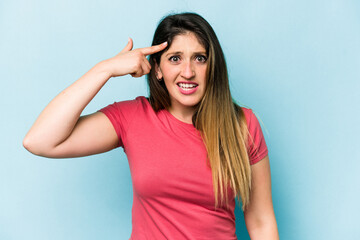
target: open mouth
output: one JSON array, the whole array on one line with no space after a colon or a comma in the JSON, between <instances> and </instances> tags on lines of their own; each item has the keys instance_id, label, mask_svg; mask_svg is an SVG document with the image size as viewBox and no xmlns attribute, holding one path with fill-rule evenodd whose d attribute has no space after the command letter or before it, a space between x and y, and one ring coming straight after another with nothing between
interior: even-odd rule
<instances>
[{"instance_id":1,"label":"open mouth","mask_svg":"<svg viewBox=\"0 0 360 240\"><path fill-rule=\"evenodd\" d=\"M177 85L182 89L186 91L189 90L191 90L197 87L198 85L199 84L191 83L178 83Z\"/></svg>"},{"instance_id":2,"label":"open mouth","mask_svg":"<svg viewBox=\"0 0 360 240\"><path fill-rule=\"evenodd\" d=\"M196 92L198 88L198 84L194 83L177 83L178 88L181 93L186 95L190 95Z\"/></svg>"}]
</instances>

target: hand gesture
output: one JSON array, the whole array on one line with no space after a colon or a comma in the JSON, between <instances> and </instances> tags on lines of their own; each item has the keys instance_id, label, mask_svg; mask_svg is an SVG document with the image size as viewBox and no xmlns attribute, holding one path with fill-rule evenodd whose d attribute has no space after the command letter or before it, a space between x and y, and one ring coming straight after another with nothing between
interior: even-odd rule
<instances>
[{"instance_id":1,"label":"hand gesture","mask_svg":"<svg viewBox=\"0 0 360 240\"><path fill-rule=\"evenodd\" d=\"M147 56L161 51L166 48L167 42L161 43L163 44L155 45L150 47L140 48L132 50L133 46L133 42L130 37L128 42L124 49L118 54L112 58L105 61L110 72L112 77L122 76L129 74L134 77L140 77L149 73L151 68L150 64L146 57Z\"/></svg>"}]
</instances>

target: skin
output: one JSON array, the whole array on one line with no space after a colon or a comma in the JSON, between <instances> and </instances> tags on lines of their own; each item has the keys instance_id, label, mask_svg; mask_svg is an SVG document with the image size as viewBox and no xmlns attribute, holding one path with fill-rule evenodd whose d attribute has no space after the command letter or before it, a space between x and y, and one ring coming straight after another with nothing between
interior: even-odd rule
<instances>
[{"instance_id":1,"label":"skin","mask_svg":"<svg viewBox=\"0 0 360 240\"><path fill-rule=\"evenodd\" d=\"M132 50L133 44L132 38L120 53L113 57L97 64L79 79L63 91L50 102L41 113L23 140L23 144L26 149L36 155L52 158L62 158L86 156L93 154L109 151L117 146L118 139L111 123L105 115L99 112L86 116L80 116L82 111L97 93L110 78L129 74L134 77L140 77L149 73L151 68L146 56L163 50L168 45L165 43L154 46Z\"/></svg>"},{"instance_id":2,"label":"skin","mask_svg":"<svg viewBox=\"0 0 360 240\"><path fill-rule=\"evenodd\" d=\"M180 120L188 123L192 123L192 117L194 113L196 105L200 102L204 95L206 84L207 57L206 50L198 40L195 34L188 32L181 35L175 36L169 49L162 54L159 66L156 66L156 71L158 78L163 78L171 99L171 105L169 112ZM180 82L194 83L198 84L196 92L189 94L182 94L177 84Z\"/></svg>"},{"instance_id":3,"label":"skin","mask_svg":"<svg viewBox=\"0 0 360 240\"><path fill-rule=\"evenodd\" d=\"M62 158L86 156L108 151L116 147L118 143L118 138L110 121L103 113L99 112L84 116L80 116L82 111L104 85L112 77L123 76L129 74L134 77L140 77L149 73L151 67L146 56L163 50L167 45L166 43L150 47L141 48L132 50L133 42L130 38L128 43L120 53L113 57L97 64L81 77L52 100L41 113L23 140L24 147L33 154L51 158ZM159 78L163 78L171 97L171 104L170 113L182 121L189 123L194 112L194 107L203 97L206 85L206 58L205 50L192 32L175 37L171 46L161 57L160 64L156 66L156 72ZM256 239L267 240L279 239L277 227L272 202L270 168L268 156L252 166L252 183L251 202L244 213L247 229L252 240ZM194 94L184 95L178 89L176 84L181 81L198 83L198 89Z\"/></svg>"},{"instance_id":4,"label":"skin","mask_svg":"<svg viewBox=\"0 0 360 240\"><path fill-rule=\"evenodd\" d=\"M252 177L252 189L250 199L250 204L244 212L245 223L250 237L253 240L278 240L279 238L278 230L273 207L271 189L271 177L270 170L269 157L267 156L255 164L251 165Z\"/></svg>"}]
</instances>

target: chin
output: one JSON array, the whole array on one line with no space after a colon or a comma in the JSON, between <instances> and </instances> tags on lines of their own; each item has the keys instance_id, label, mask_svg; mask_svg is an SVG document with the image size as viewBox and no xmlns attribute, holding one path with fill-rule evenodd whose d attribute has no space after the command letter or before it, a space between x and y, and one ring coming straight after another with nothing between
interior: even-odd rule
<instances>
[{"instance_id":1,"label":"chin","mask_svg":"<svg viewBox=\"0 0 360 240\"><path fill-rule=\"evenodd\" d=\"M194 107L200 103L200 100L190 100L188 101L180 101L181 104L187 107Z\"/></svg>"}]
</instances>

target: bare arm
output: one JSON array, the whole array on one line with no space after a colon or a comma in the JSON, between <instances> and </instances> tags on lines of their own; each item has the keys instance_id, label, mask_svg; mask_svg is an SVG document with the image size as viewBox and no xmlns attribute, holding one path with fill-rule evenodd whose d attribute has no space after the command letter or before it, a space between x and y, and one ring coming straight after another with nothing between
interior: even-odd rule
<instances>
[{"instance_id":1,"label":"bare arm","mask_svg":"<svg viewBox=\"0 0 360 240\"><path fill-rule=\"evenodd\" d=\"M252 170L252 187L250 204L244 212L245 222L251 239L254 240L260 239L261 240L278 240L279 238L277 226L273 206L271 192L271 181L270 170L269 157L267 156L257 163L251 166Z\"/></svg>"},{"instance_id":2,"label":"bare arm","mask_svg":"<svg viewBox=\"0 0 360 240\"><path fill-rule=\"evenodd\" d=\"M85 156L110 150L116 146L118 141L117 136L110 122L104 114L100 113L96 113L86 116L80 117L82 111L104 85L110 78L130 74L134 77L140 77L146 74L150 71L150 65L146 58L147 55L160 51L166 47L166 44L132 50L133 43L130 38L127 46L116 56L97 64L79 79L63 91L48 104L39 116L23 140L24 147L31 152L37 155L56 158Z\"/></svg>"}]
</instances>

